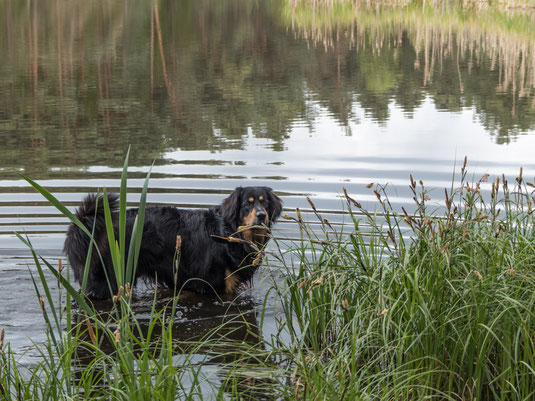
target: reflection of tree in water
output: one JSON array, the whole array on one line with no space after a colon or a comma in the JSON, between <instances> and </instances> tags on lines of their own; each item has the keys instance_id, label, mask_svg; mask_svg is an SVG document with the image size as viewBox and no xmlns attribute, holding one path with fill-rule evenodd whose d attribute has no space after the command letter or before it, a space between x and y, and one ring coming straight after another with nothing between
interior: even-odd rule
<instances>
[{"instance_id":1,"label":"reflection of tree in water","mask_svg":"<svg viewBox=\"0 0 535 401\"><path fill-rule=\"evenodd\" d=\"M441 20L439 14L358 9L346 22L340 17L312 19L289 14L279 1L265 2L161 1L157 3L133 2L128 8L110 0L74 3L63 0L51 5L33 0L26 2L4 2L0 7L0 16L6 23L0 34L0 50L5 56L0 61L0 127L1 167L23 169L37 179L48 173L48 166L120 165L127 144L133 144L132 164L148 164L162 148L223 150L243 148L248 135L269 139L273 150L282 150L295 120L306 121L312 129L317 110L313 105L322 105L343 127L356 118L354 105L358 104L374 122L385 123L389 118L389 106L394 101L410 116L426 98L431 98L439 109L457 111L471 106L487 130L501 143L534 127L535 53L530 35L493 34L474 23L459 24L455 18Z\"/></svg>"},{"instance_id":2,"label":"reflection of tree in water","mask_svg":"<svg viewBox=\"0 0 535 401\"><path fill-rule=\"evenodd\" d=\"M270 139L272 150L282 150L293 121L304 117L303 81L288 64L299 65L292 53L303 50L287 39L284 30L275 28L264 7L247 1L228 2L189 1L183 2L161 1L157 7L141 2L126 9L112 1L71 4L65 1L56 2L54 8L33 0L25 3L4 3L0 15L11 22L0 36L0 48L7 49L7 57L0 61L0 109L2 114L0 146L10 150L0 155L0 166L25 169L36 177L42 177L48 166L120 165L123 151L132 143L132 165L150 163L161 148L202 149L217 151L229 148L242 148L249 133Z\"/></svg>"},{"instance_id":3,"label":"reflection of tree in water","mask_svg":"<svg viewBox=\"0 0 535 401\"><path fill-rule=\"evenodd\" d=\"M291 1L290 10L286 9L287 24L292 26L296 38L303 38L313 45L325 65L338 65L338 74L333 69L321 75L321 79L311 79L311 74L306 76L308 85L324 96L325 104L335 116L340 108L335 99L331 99L333 92L326 93L324 82L330 82L346 92L338 99L355 99L370 117L380 122L389 120L388 107L392 100L410 115L420 106L426 97L430 97L438 109L448 111L459 111L465 108L473 108L485 129L500 143L508 142L517 135L535 127L535 99L533 92L535 85L535 29L522 30L531 17L523 15L512 16L508 24L513 26L510 31L502 29L505 15L491 11L483 17L473 10L464 13L456 9L441 11L431 8L426 11L421 9L370 8L350 5L337 14L335 7L318 7L314 13L311 7L299 7L300 2ZM513 30L516 22L520 33ZM341 112L341 122L347 114ZM319 68L311 73L317 75Z\"/></svg>"}]
</instances>

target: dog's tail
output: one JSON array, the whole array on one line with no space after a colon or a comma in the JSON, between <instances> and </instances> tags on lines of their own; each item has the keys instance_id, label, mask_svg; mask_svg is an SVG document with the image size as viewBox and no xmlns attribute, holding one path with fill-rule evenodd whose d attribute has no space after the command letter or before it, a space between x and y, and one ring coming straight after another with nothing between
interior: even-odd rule
<instances>
[{"instance_id":1,"label":"dog's tail","mask_svg":"<svg viewBox=\"0 0 535 401\"><path fill-rule=\"evenodd\" d=\"M104 219L104 196L102 195L88 194L86 198L83 201L80 207L76 211L76 216L80 221L84 223L88 229L93 228L87 226L86 222L91 221L96 218L97 220ZM118 211L119 205L119 200L118 195L114 193L109 193L111 194L107 194L107 198L111 213L113 214Z\"/></svg>"},{"instance_id":2,"label":"dog's tail","mask_svg":"<svg viewBox=\"0 0 535 401\"><path fill-rule=\"evenodd\" d=\"M68 257L75 274L76 279L81 282L90 241L89 237L81 228L74 224L71 224L68 230L66 239L64 245L64 252ZM81 206L76 211L76 216L90 232L94 232L94 238L99 239L106 229L105 224L104 197L101 195L89 194L82 202ZM107 194L107 198L112 216L118 211L119 205L119 199L117 194ZM96 252L93 252L93 257L96 261Z\"/></svg>"}]
</instances>

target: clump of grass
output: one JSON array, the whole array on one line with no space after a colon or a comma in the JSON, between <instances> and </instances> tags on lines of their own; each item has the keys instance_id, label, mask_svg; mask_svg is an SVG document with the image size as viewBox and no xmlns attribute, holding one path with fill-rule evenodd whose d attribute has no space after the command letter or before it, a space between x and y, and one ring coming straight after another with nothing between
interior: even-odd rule
<instances>
[{"instance_id":1,"label":"clump of grass","mask_svg":"<svg viewBox=\"0 0 535 401\"><path fill-rule=\"evenodd\" d=\"M28 238L20 237L32 252L37 272L35 288L48 329L48 341L38 346L40 361L32 366L21 366L0 332L0 398L8 400L110 399L115 400L235 399L413 400L432 399L457 400L530 400L535 394L535 254L534 183L525 180L522 173L510 184L503 175L488 183L488 174L469 184L465 159L457 186L445 191L443 204L432 203L432 192L411 177L409 185L414 201L413 206L395 210L389 200L387 188L376 183L368 186L377 198L379 208L371 213L345 191L343 197L349 223L342 229L321 216L311 199L310 205L322 228L314 231L298 210L294 219L299 226L302 240L290 247L270 252L286 269L287 278L283 286L275 283L270 291L278 294L277 331L268 339L264 330L266 303L253 333L260 331L258 343L232 342L222 333L231 332L241 316L228 320L228 327L217 327L195 342L179 343L172 337L177 297L166 308L158 309L155 295L148 326L140 326L131 303L131 277L123 272L135 272L136 256L126 255L121 233L114 263L120 281L111 313L101 314L70 285L68 270L66 276L35 252ZM43 270L52 271L61 287L60 299L54 301ZM40 192L62 211L64 207L48 192L29 180ZM217 374L207 379L202 369L208 365L217 366ZM120 194L125 206L126 181ZM78 303L77 311L71 307L72 300ZM126 180L126 162L122 179Z\"/></svg>"},{"instance_id":2,"label":"clump of grass","mask_svg":"<svg viewBox=\"0 0 535 401\"><path fill-rule=\"evenodd\" d=\"M278 354L288 368L284 390L285 396L304 399L391 400L449 399L454 400L527 400L535 397L535 240L533 208L533 184L524 180L521 173L511 185L502 176L487 184L488 175L476 183L466 183L466 158L458 189L445 191L445 202L438 212L430 212L430 193L421 181L409 180L415 203L413 212L395 211L391 204L385 187L376 184L372 186L381 208L372 214L345 192L344 199L353 227L352 232L338 233L313 209L323 226L321 238L297 216L304 241L288 251L298 266L282 261L288 269L288 283L279 289L283 316L281 323L291 339L289 343L276 345Z\"/></svg>"},{"instance_id":3,"label":"clump of grass","mask_svg":"<svg viewBox=\"0 0 535 401\"><path fill-rule=\"evenodd\" d=\"M31 251L37 275L29 269L47 328L47 341L33 345L39 356L37 362L29 365L20 363L6 341L3 329L0 338L0 399L8 401L33 400L156 400L203 399L206 395L219 394L230 395L239 390L237 386L225 387L226 391L220 390L220 385L238 377L237 372L224 369L225 363L219 363L222 373L212 380L205 380L203 369L212 362L213 353L232 347L224 333L228 322L207 332L196 342L180 343L172 337L180 289L175 289L177 295L162 309L157 306L157 292L155 293L148 323L140 324L132 305L132 292L142 232L147 190L150 172L146 176L136 220L128 248L126 242L126 184L128 157L127 153L122 174L118 216L112 216L106 196L103 197L108 239L113 259L113 277L108 277L110 291L117 289L106 313L97 313L90 300L83 297L87 276L83 278L80 293L70 284L69 269L64 269L62 262L57 269L48 261L38 255L28 237L17 234ZM67 208L48 191L30 179L24 178L73 223L79 226L92 240L88 250L87 264L91 259L91 252L97 252L91 229L86 228ZM56 279L50 284L45 277L45 270L52 272ZM60 288L57 299L52 296L51 286L57 284ZM180 239L177 238L177 266L180 255ZM112 227L112 218L117 219L118 231ZM72 308L75 301L77 308Z\"/></svg>"}]
</instances>

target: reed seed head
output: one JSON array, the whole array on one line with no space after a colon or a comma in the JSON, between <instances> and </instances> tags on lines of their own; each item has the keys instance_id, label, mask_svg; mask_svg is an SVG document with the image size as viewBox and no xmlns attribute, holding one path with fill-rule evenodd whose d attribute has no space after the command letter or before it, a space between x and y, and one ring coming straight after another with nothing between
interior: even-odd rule
<instances>
[{"instance_id":1,"label":"reed seed head","mask_svg":"<svg viewBox=\"0 0 535 401\"><path fill-rule=\"evenodd\" d=\"M341 302L342 307L346 310L348 310L349 306L348 300L344 298Z\"/></svg>"},{"instance_id":2,"label":"reed seed head","mask_svg":"<svg viewBox=\"0 0 535 401\"><path fill-rule=\"evenodd\" d=\"M175 248L177 252L180 251L182 243L182 240L180 235L177 235L176 240L176 248Z\"/></svg>"},{"instance_id":3,"label":"reed seed head","mask_svg":"<svg viewBox=\"0 0 535 401\"><path fill-rule=\"evenodd\" d=\"M323 276L313 281L307 291L307 294L310 293L310 292L313 288L322 284L324 280Z\"/></svg>"},{"instance_id":4,"label":"reed seed head","mask_svg":"<svg viewBox=\"0 0 535 401\"><path fill-rule=\"evenodd\" d=\"M377 317L381 317L386 315L387 314L389 310L388 308L384 308L382 311L377 314Z\"/></svg>"},{"instance_id":5,"label":"reed seed head","mask_svg":"<svg viewBox=\"0 0 535 401\"><path fill-rule=\"evenodd\" d=\"M252 265L256 267L257 266L259 265L262 259L262 252L259 252L252 262Z\"/></svg>"},{"instance_id":6,"label":"reed seed head","mask_svg":"<svg viewBox=\"0 0 535 401\"><path fill-rule=\"evenodd\" d=\"M412 189L415 189L416 187L416 183L413 178L411 174L410 176L410 181Z\"/></svg>"},{"instance_id":7,"label":"reed seed head","mask_svg":"<svg viewBox=\"0 0 535 401\"><path fill-rule=\"evenodd\" d=\"M373 191L379 201L381 201L381 197L380 193L376 190Z\"/></svg>"},{"instance_id":8,"label":"reed seed head","mask_svg":"<svg viewBox=\"0 0 535 401\"><path fill-rule=\"evenodd\" d=\"M314 211L317 211L315 204L313 203L311 199L307 196L306 199Z\"/></svg>"},{"instance_id":9,"label":"reed seed head","mask_svg":"<svg viewBox=\"0 0 535 401\"><path fill-rule=\"evenodd\" d=\"M483 278L480 272L476 270L473 270L472 272L479 280L483 280L481 279Z\"/></svg>"},{"instance_id":10,"label":"reed seed head","mask_svg":"<svg viewBox=\"0 0 535 401\"><path fill-rule=\"evenodd\" d=\"M92 325L86 312L84 312L85 319L88 331L91 341L94 346L97 346L97 341L95 333Z\"/></svg>"},{"instance_id":11,"label":"reed seed head","mask_svg":"<svg viewBox=\"0 0 535 401\"><path fill-rule=\"evenodd\" d=\"M299 284L298 289L300 290L311 280L308 278L304 280Z\"/></svg>"},{"instance_id":12,"label":"reed seed head","mask_svg":"<svg viewBox=\"0 0 535 401\"><path fill-rule=\"evenodd\" d=\"M131 295L131 288L130 283L126 283L125 288L125 292L127 297L130 297Z\"/></svg>"},{"instance_id":13,"label":"reed seed head","mask_svg":"<svg viewBox=\"0 0 535 401\"><path fill-rule=\"evenodd\" d=\"M344 196L345 196L347 201L352 203L352 204L358 208L361 208L361 204L349 196L345 187L343 188ZM371 183L370 185L372 185Z\"/></svg>"}]
</instances>

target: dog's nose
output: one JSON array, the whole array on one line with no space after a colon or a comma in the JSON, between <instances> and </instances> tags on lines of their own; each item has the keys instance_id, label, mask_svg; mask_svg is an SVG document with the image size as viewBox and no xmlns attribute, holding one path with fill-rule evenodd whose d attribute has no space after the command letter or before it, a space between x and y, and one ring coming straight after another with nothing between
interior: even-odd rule
<instances>
[{"instance_id":1,"label":"dog's nose","mask_svg":"<svg viewBox=\"0 0 535 401\"><path fill-rule=\"evenodd\" d=\"M262 222L265 221L266 217L266 215L265 211L261 210L259 211L257 211L256 216L258 220Z\"/></svg>"}]
</instances>

